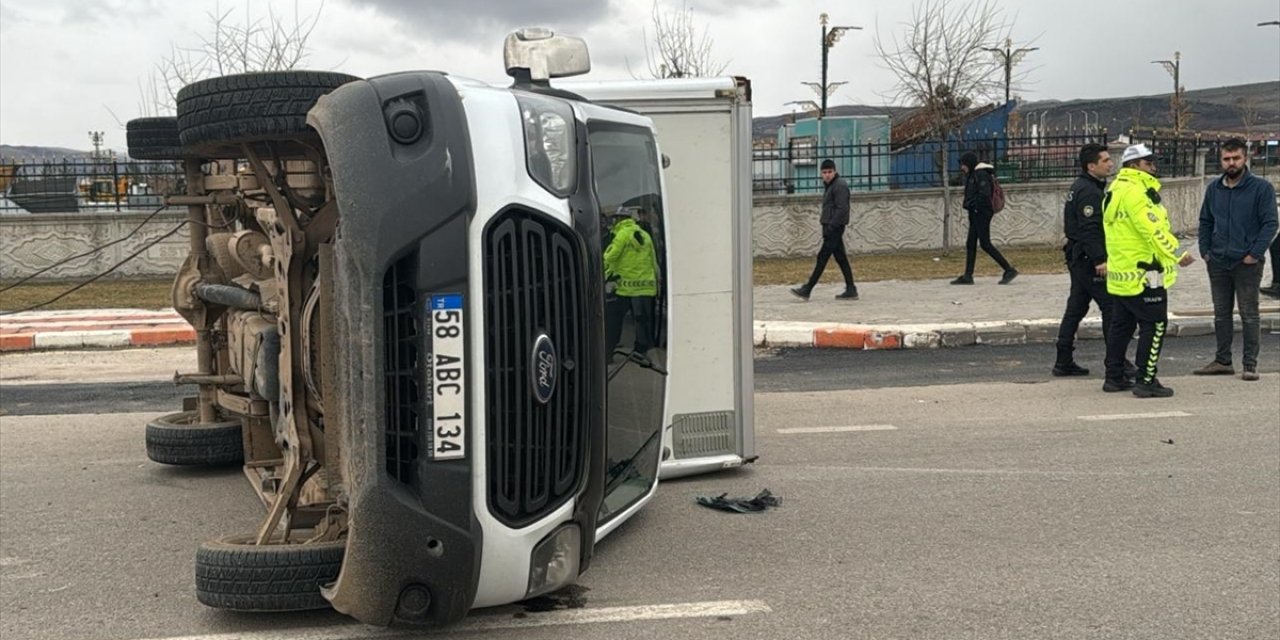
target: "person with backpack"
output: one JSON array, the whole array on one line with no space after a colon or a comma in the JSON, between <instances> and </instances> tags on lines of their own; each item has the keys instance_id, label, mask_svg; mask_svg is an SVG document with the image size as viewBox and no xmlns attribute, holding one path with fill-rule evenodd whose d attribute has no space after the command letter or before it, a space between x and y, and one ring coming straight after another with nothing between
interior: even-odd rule
<instances>
[{"instance_id":1,"label":"person with backpack","mask_svg":"<svg viewBox=\"0 0 1280 640\"><path fill-rule=\"evenodd\" d=\"M1003 207L1003 192L998 186L992 165L979 162L976 153L966 152L960 159L961 170L965 176L965 183L963 205L968 214L968 234L966 244L966 264L964 274L950 282L954 285L974 285L973 275L976 258L976 251L979 245L1004 271L999 284L1009 284L1019 273L992 244L990 237L990 227L993 215Z\"/></svg>"}]
</instances>

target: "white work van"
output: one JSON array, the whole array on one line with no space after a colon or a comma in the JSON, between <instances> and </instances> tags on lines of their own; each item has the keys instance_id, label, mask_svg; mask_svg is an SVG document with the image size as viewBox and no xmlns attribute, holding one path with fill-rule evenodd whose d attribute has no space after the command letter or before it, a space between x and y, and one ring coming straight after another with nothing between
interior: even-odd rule
<instances>
[{"instance_id":1,"label":"white work van","mask_svg":"<svg viewBox=\"0 0 1280 640\"><path fill-rule=\"evenodd\" d=\"M439 72L405 72L363 79L333 73L293 71L229 76L191 83L178 94L178 118L145 118L129 122L130 156L184 161L187 193L167 200L189 208L191 253L174 281L174 306L197 330L198 370L175 378L200 390L185 407L146 426L150 458L168 464L241 464L267 511L256 531L223 536L202 546L196 554L197 597L208 606L273 612L331 606L366 623L443 626L472 609L515 602L571 585L589 565L595 544L641 509L666 478L739 466L755 459L752 409L750 185L750 84L737 78L605 83L549 82L590 69L582 41L535 28L510 34L504 51L513 86L500 87Z\"/></svg>"}]
</instances>

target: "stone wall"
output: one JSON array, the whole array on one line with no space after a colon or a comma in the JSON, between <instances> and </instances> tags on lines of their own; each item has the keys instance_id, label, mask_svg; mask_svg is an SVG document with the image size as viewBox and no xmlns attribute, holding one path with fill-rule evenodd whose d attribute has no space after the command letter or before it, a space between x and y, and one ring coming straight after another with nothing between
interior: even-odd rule
<instances>
[{"instance_id":1,"label":"stone wall","mask_svg":"<svg viewBox=\"0 0 1280 640\"><path fill-rule=\"evenodd\" d=\"M47 214L9 215L0 217L0 279L9 280L24 277L61 260L107 244L129 234L151 213L151 211L82 214ZM54 268L41 276L39 280L83 279L103 272L174 228L185 219L185 213L165 211L153 218L132 237L93 254ZM189 252L185 226L176 233L144 251L119 267L109 277L130 278L172 276Z\"/></svg>"}]
</instances>

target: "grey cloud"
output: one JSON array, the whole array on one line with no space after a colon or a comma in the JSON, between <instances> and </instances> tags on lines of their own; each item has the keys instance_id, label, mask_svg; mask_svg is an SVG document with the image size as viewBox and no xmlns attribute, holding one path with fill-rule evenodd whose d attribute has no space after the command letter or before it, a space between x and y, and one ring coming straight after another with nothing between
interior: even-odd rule
<instances>
[{"instance_id":1,"label":"grey cloud","mask_svg":"<svg viewBox=\"0 0 1280 640\"><path fill-rule=\"evenodd\" d=\"M693 10L695 20L700 16L714 16L740 13L746 10L768 10L782 5L781 0L699 0L690 2L685 5ZM668 7L674 8L680 5L668 1ZM813 19L817 20L816 13Z\"/></svg>"},{"instance_id":2,"label":"grey cloud","mask_svg":"<svg viewBox=\"0 0 1280 640\"><path fill-rule=\"evenodd\" d=\"M386 15L406 21L408 26L435 37L456 41L473 40L476 36L499 37L516 28L528 26L544 26L559 29L568 29L590 25L609 15L611 0L584 0L580 2L565 2L561 0L435 0L428 2L417 0L346 0L350 5L371 7Z\"/></svg>"},{"instance_id":3,"label":"grey cloud","mask_svg":"<svg viewBox=\"0 0 1280 640\"><path fill-rule=\"evenodd\" d=\"M135 25L140 21L155 17L160 12L168 10L172 11L174 5L163 5L155 0L81 0L77 2L68 2L61 19L64 25L99 24L105 21L116 22L127 25Z\"/></svg>"}]
</instances>

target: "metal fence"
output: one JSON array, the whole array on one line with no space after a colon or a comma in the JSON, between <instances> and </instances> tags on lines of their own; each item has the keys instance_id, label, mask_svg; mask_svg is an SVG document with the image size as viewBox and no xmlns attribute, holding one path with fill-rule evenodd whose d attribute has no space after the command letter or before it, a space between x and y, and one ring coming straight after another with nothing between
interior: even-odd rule
<instances>
[{"instance_id":1,"label":"metal fence","mask_svg":"<svg viewBox=\"0 0 1280 640\"><path fill-rule=\"evenodd\" d=\"M812 140L793 139L787 148L758 148L753 151L753 190L758 194L815 193L822 191L819 169L821 160L833 159L839 172L853 191L878 191L942 186L943 142L935 140L903 145L888 143L842 141L816 147ZM996 135L965 140L949 140L945 143L949 177L953 186L963 183L958 160L965 151L974 151L982 161L992 164L999 179L1004 183L1070 179L1079 174L1078 152L1085 143L1108 144L1107 132L1100 133L1014 137ZM1178 138L1129 134L1129 144L1146 143L1159 158L1158 169L1163 177L1184 177L1216 172L1218 147L1222 140L1197 137ZM1250 162L1254 172L1264 175L1280 170L1280 148L1272 141L1253 141Z\"/></svg>"},{"instance_id":2,"label":"metal fence","mask_svg":"<svg viewBox=\"0 0 1280 640\"><path fill-rule=\"evenodd\" d=\"M0 214L106 212L146 209L153 210L162 205L163 195L182 192L186 189L182 163L174 161L123 161L111 159L69 158L56 159L0 158Z\"/></svg>"}]
</instances>

